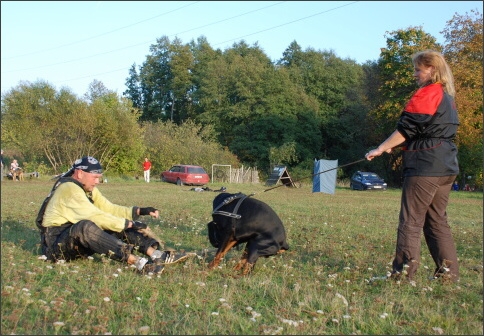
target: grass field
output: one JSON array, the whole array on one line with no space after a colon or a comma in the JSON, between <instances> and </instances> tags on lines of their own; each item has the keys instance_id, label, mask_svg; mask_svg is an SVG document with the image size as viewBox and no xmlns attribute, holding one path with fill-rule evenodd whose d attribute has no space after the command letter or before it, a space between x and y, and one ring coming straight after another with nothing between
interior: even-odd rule
<instances>
[{"instance_id":1,"label":"grass field","mask_svg":"<svg viewBox=\"0 0 484 336\"><path fill-rule=\"evenodd\" d=\"M370 278L387 274L393 257L398 219L400 190L370 192L352 191L345 187L338 187L334 195L312 192L309 183L297 188L280 187L266 192L263 184L224 184L229 192L255 193L255 197L269 204L279 215L285 224L290 250L278 256L259 259L252 275L240 278L233 277L232 267L241 255L242 250L232 249L218 269L208 271L207 266L215 251L208 241L206 224L211 220L212 201L217 193L189 191L190 187L172 185L155 180L149 183L111 179L98 187L114 203L125 205L156 206L161 212L160 220L144 219L167 247L197 252L200 256L183 264L167 266L164 273L158 277L141 276L125 265L98 255L91 259L62 264L50 264L39 259L39 236L33 222L41 203L51 188L53 181L29 180L23 182L3 181L1 185L1 303L2 311L1 334L77 334L81 335L102 334L205 334L283 335L346 334L424 334L483 335L483 193L452 192L448 213L458 251L461 275L460 283L455 285L427 280L435 266L422 238L422 259L415 285L388 281L368 282ZM208 185L214 190L222 185Z\"/></svg>"}]
</instances>

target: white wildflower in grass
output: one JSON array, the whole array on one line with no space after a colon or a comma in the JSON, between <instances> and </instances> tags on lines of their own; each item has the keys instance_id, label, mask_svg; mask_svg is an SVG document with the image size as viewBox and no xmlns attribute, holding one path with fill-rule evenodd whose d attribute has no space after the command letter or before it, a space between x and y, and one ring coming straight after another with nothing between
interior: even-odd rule
<instances>
[{"instance_id":1,"label":"white wildflower in grass","mask_svg":"<svg viewBox=\"0 0 484 336\"><path fill-rule=\"evenodd\" d=\"M40 260L47 260L47 257L44 255L42 255L37 258Z\"/></svg>"},{"instance_id":2,"label":"white wildflower in grass","mask_svg":"<svg viewBox=\"0 0 484 336\"><path fill-rule=\"evenodd\" d=\"M107 302L111 301L109 297L105 297L102 299L106 302Z\"/></svg>"},{"instance_id":3,"label":"white wildflower in grass","mask_svg":"<svg viewBox=\"0 0 484 336\"><path fill-rule=\"evenodd\" d=\"M350 280L348 279L344 281L347 283L350 283Z\"/></svg>"},{"instance_id":4,"label":"white wildflower in grass","mask_svg":"<svg viewBox=\"0 0 484 336\"><path fill-rule=\"evenodd\" d=\"M229 286L226 284L224 284L223 287L226 288Z\"/></svg>"},{"instance_id":5,"label":"white wildflower in grass","mask_svg":"<svg viewBox=\"0 0 484 336\"><path fill-rule=\"evenodd\" d=\"M343 315L343 318L345 319L349 319L352 317L349 315Z\"/></svg>"},{"instance_id":6,"label":"white wildflower in grass","mask_svg":"<svg viewBox=\"0 0 484 336\"><path fill-rule=\"evenodd\" d=\"M249 320L253 322L257 322L255 318L251 317Z\"/></svg>"},{"instance_id":7,"label":"white wildflower in grass","mask_svg":"<svg viewBox=\"0 0 484 336\"><path fill-rule=\"evenodd\" d=\"M345 267L342 269L347 270L351 270L351 268L349 267Z\"/></svg>"},{"instance_id":8,"label":"white wildflower in grass","mask_svg":"<svg viewBox=\"0 0 484 336\"><path fill-rule=\"evenodd\" d=\"M90 309L86 309L85 312L86 316L87 315L91 313L91 310Z\"/></svg>"},{"instance_id":9,"label":"white wildflower in grass","mask_svg":"<svg viewBox=\"0 0 484 336\"><path fill-rule=\"evenodd\" d=\"M372 271L374 269L370 267L366 269L370 270L368 271Z\"/></svg>"},{"instance_id":10,"label":"white wildflower in grass","mask_svg":"<svg viewBox=\"0 0 484 336\"><path fill-rule=\"evenodd\" d=\"M137 297L135 298L139 301L143 300L139 297Z\"/></svg>"},{"instance_id":11,"label":"white wildflower in grass","mask_svg":"<svg viewBox=\"0 0 484 336\"><path fill-rule=\"evenodd\" d=\"M253 308L249 306L245 308L247 309L246 310L250 312L251 310L252 312Z\"/></svg>"},{"instance_id":12,"label":"white wildflower in grass","mask_svg":"<svg viewBox=\"0 0 484 336\"><path fill-rule=\"evenodd\" d=\"M113 277L118 277L120 275L116 273L115 274L114 272Z\"/></svg>"},{"instance_id":13,"label":"white wildflower in grass","mask_svg":"<svg viewBox=\"0 0 484 336\"><path fill-rule=\"evenodd\" d=\"M222 298L220 298L219 301L222 302L226 302L226 299Z\"/></svg>"},{"instance_id":14,"label":"white wildflower in grass","mask_svg":"<svg viewBox=\"0 0 484 336\"><path fill-rule=\"evenodd\" d=\"M438 334L440 335L444 334L444 330L442 328L438 327L432 327L432 330Z\"/></svg>"},{"instance_id":15,"label":"white wildflower in grass","mask_svg":"<svg viewBox=\"0 0 484 336\"><path fill-rule=\"evenodd\" d=\"M270 329L264 329L263 332L264 335L278 335L282 333L283 329L283 327L278 327L278 328L274 330Z\"/></svg>"},{"instance_id":16,"label":"white wildflower in grass","mask_svg":"<svg viewBox=\"0 0 484 336\"><path fill-rule=\"evenodd\" d=\"M47 265L46 268L49 269L53 269L53 266L49 265Z\"/></svg>"},{"instance_id":17,"label":"white wildflower in grass","mask_svg":"<svg viewBox=\"0 0 484 336\"><path fill-rule=\"evenodd\" d=\"M206 285L205 284L204 282L196 282L195 284L202 287Z\"/></svg>"},{"instance_id":18,"label":"white wildflower in grass","mask_svg":"<svg viewBox=\"0 0 484 336\"><path fill-rule=\"evenodd\" d=\"M219 312L212 312L211 315L218 316L219 314Z\"/></svg>"},{"instance_id":19,"label":"white wildflower in grass","mask_svg":"<svg viewBox=\"0 0 484 336\"><path fill-rule=\"evenodd\" d=\"M339 324L339 320L334 318L331 320L333 323Z\"/></svg>"},{"instance_id":20,"label":"white wildflower in grass","mask_svg":"<svg viewBox=\"0 0 484 336\"><path fill-rule=\"evenodd\" d=\"M143 327L139 327L138 330L139 334L143 335L147 335L149 333L150 327L148 326L141 326Z\"/></svg>"},{"instance_id":21,"label":"white wildflower in grass","mask_svg":"<svg viewBox=\"0 0 484 336\"><path fill-rule=\"evenodd\" d=\"M340 293L336 293L335 295L342 300L345 306L348 307L348 302L346 298L342 295Z\"/></svg>"},{"instance_id":22,"label":"white wildflower in grass","mask_svg":"<svg viewBox=\"0 0 484 336\"><path fill-rule=\"evenodd\" d=\"M288 319L280 318L281 322L284 323L297 327L298 326L298 322L294 321Z\"/></svg>"},{"instance_id":23,"label":"white wildflower in grass","mask_svg":"<svg viewBox=\"0 0 484 336\"><path fill-rule=\"evenodd\" d=\"M327 286L328 287L332 288L334 286L330 283L328 283Z\"/></svg>"},{"instance_id":24,"label":"white wildflower in grass","mask_svg":"<svg viewBox=\"0 0 484 336\"><path fill-rule=\"evenodd\" d=\"M60 259L56 261L56 264L62 265L66 263L66 261L62 259Z\"/></svg>"},{"instance_id":25,"label":"white wildflower in grass","mask_svg":"<svg viewBox=\"0 0 484 336\"><path fill-rule=\"evenodd\" d=\"M29 289L27 288L22 288L22 291L27 292L29 292Z\"/></svg>"},{"instance_id":26,"label":"white wildflower in grass","mask_svg":"<svg viewBox=\"0 0 484 336\"><path fill-rule=\"evenodd\" d=\"M54 327L61 327L65 325L65 323L60 321L55 321L57 322L53 322Z\"/></svg>"},{"instance_id":27,"label":"white wildflower in grass","mask_svg":"<svg viewBox=\"0 0 484 336\"><path fill-rule=\"evenodd\" d=\"M50 304L53 305L59 306L64 304L64 302L59 300L54 300L50 301Z\"/></svg>"},{"instance_id":28,"label":"white wildflower in grass","mask_svg":"<svg viewBox=\"0 0 484 336\"><path fill-rule=\"evenodd\" d=\"M322 310L317 310L316 313L319 314L324 314L324 311Z\"/></svg>"},{"instance_id":29,"label":"white wildflower in grass","mask_svg":"<svg viewBox=\"0 0 484 336\"><path fill-rule=\"evenodd\" d=\"M45 304L44 305L48 303L44 300L40 299L37 301L41 304Z\"/></svg>"},{"instance_id":30,"label":"white wildflower in grass","mask_svg":"<svg viewBox=\"0 0 484 336\"><path fill-rule=\"evenodd\" d=\"M254 318L260 317L261 315L261 314L254 311L251 312L251 313Z\"/></svg>"},{"instance_id":31,"label":"white wildflower in grass","mask_svg":"<svg viewBox=\"0 0 484 336\"><path fill-rule=\"evenodd\" d=\"M423 265L424 269L428 269L429 268L426 264L424 267Z\"/></svg>"},{"instance_id":32,"label":"white wildflower in grass","mask_svg":"<svg viewBox=\"0 0 484 336\"><path fill-rule=\"evenodd\" d=\"M185 304L185 307L188 308L191 306L189 304Z\"/></svg>"},{"instance_id":33,"label":"white wildflower in grass","mask_svg":"<svg viewBox=\"0 0 484 336\"><path fill-rule=\"evenodd\" d=\"M385 319L388 315L388 313L384 313L380 315L380 318Z\"/></svg>"}]
</instances>

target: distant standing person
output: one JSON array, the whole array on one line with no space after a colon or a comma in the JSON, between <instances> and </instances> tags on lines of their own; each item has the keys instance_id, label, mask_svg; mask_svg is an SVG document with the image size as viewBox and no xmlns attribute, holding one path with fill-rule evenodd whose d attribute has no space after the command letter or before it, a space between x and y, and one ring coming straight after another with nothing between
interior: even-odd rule
<instances>
[{"instance_id":1,"label":"distant standing person","mask_svg":"<svg viewBox=\"0 0 484 336\"><path fill-rule=\"evenodd\" d=\"M1 172L0 181L3 181L4 169L4 163L3 156L4 152L2 148L0 156Z\"/></svg>"},{"instance_id":2,"label":"distant standing person","mask_svg":"<svg viewBox=\"0 0 484 336\"><path fill-rule=\"evenodd\" d=\"M447 218L446 210L452 185L459 172L457 157L457 147L454 141L459 123L454 99L455 93L453 75L443 56L436 51L428 50L413 55L414 77L419 87L410 99L402 112L395 131L375 149L368 152L365 156L369 161L385 152L389 152L395 147L403 144L403 170L404 182L403 186L395 255L391 277L397 279L404 275L404 266L408 280L413 281L420 261L421 231L423 231L426 243L436 266L433 274L434 278L444 278L456 282L459 278L459 268L454 240Z\"/></svg>"},{"instance_id":3,"label":"distant standing person","mask_svg":"<svg viewBox=\"0 0 484 336\"><path fill-rule=\"evenodd\" d=\"M150 170L152 165L148 158L146 157L143 163L144 177L145 182L149 183L150 181Z\"/></svg>"}]
</instances>

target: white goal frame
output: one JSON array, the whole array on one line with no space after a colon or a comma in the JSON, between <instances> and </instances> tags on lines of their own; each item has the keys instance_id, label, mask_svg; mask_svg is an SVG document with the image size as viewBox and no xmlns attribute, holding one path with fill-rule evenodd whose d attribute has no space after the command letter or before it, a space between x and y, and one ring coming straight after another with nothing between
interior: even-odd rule
<instances>
[{"instance_id":1,"label":"white goal frame","mask_svg":"<svg viewBox=\"0 0 484 336\"><path fill-rule=\"evenodd\" d=\"M216 176L214 174L214 168L217 167L229 167L229 183L233 182L232 181L232 170L231 165L216 164L212 164L212 183L214 183L216 178Z\"/></svg>"}]
</instances>

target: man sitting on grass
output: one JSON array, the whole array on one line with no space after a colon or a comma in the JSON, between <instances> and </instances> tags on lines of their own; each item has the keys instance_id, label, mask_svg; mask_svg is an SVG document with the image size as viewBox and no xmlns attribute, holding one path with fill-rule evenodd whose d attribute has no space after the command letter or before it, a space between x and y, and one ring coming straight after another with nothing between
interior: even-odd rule
<instances>
[{"instance_id":1,"label":"man sitting on grass","mask_svg":"<svg viewBox=\"0 0 484 336\"><path fill-rule=\"evenodd\" d=\"M193 253L187 253L176 254L172 251L160 251L160 242L146 235L147 224L135 220L142 215L149 215L155 218L159 218L159 211L152 207L127 207L114 204L104 197L96 186L102 179L102 168L97 159L87 156L75 161L70 170L60 176L49 195L44 202L39 212L36 222L41 231L42 243L42 251L48 260L53 261L63 260L68 261L89 256L95 253L104 254L110 258L135 266L138 271L143 274L153 273L160 274L166 264L179 262L197 254ZM133 250L137 250L150 258L141 257L133 254Z\"/></svg>"}]
</instances>

